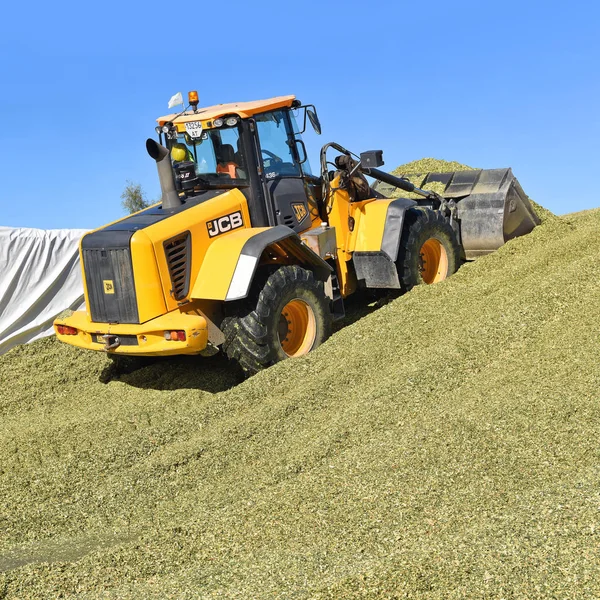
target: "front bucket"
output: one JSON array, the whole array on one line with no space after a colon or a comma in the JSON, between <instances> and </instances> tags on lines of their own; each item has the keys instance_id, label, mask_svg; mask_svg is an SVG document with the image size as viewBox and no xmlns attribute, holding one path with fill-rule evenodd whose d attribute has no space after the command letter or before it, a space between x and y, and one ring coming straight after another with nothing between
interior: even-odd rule
<instances>
[{"instance_id":1,"label":"front bucket","mask_svg":"<svg viewBox=\"0 0 600 600\"><path fill-rule=\"evenodd\" d=\"M461 240L467 261L495 251L510 239L527 234L540 222L520 184L510 169L470 170L441 173L413 174L402 174L420 188L427 190L428 186L445 198L454 200L457 204L457 218L460 224Z\"/></svg>"}]
</instances>

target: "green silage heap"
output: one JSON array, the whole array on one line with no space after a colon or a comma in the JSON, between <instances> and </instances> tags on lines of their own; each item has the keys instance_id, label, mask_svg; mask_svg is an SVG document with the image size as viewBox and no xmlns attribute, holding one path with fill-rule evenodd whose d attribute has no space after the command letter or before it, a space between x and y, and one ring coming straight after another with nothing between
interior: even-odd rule
<instances>
[{"instance_id":1,"label":"green silage heap","mask_svg":"<svg viewBox=\"0 0 600 600\"><path fill-rule=\"evenodd\" d=\"M454 161L448 161L431 158L425 158L407 163L398 167L390 172L394 175L408 179L417 187L421 187L427 174L431 172L448 172L457 171L474 170L473 168ZM392 198L403 197L414 199L420 198L418 194L404 192L390 185L377 182L375 186L384 196ZM442 194L446 187L438 181L425 186L427 190L433 191Z\"/></svg>"},{"instance_id":2,"label":"green silage heap","mask_svg":"<svg viewBox=\"0 0 600 600\"><path fill-rule=\"evenodd\" d=\"M574 598L600 595L600 450L600 367L597 360L600 334L600 210L565 218L549 217L534 232L463 268L443 284L418 288L337 332L327 343L307 357L283 362L238 385L222 359L167 360L104 384L105 358L47 340L16 349L0 360L0 598L254 598Z\"/></svg>"}]
</instances>

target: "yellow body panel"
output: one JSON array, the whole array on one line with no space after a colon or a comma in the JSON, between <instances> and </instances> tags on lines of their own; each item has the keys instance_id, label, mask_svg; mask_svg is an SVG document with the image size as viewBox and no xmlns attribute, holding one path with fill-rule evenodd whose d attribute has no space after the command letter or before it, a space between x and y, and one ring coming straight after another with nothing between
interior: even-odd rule
<instances>
[{"instance_id":1,"label":"yellow body panel","mask_svg":"<svg viewBox=\"0 0 600 600\"><path fill-rule=\"evenodd\" d=\"M251 226L246 197L237 189L231 189L213 198L137 231L132 236L130 244L139 319L141 324L173 310L192 299L191 289L197 277L207 251L213 243ZM163 243L185 231L190 231L192 240L189 296L179 301L171 296L171 281ZM210 238L207 227L207 222L237 211L241 211L243 223L240 229ZM81 264L86 307L90 306L86 278L82 259ZM130 217L129 215L99 229L103 229ZM69 342L69 336L63 336ZM89 312L87 316L91 320Z\"/></svg>"},{"instance_id":2,"label":"yellow body panel","mask_svg":"<svg viewBox=\"0 0 600 600\"><path fill-rule=\"evenodd\" d=\"M194 284L190 294L192 298L216 300L225 300L231 282L244 244L255 235L269 229L268 227L260 228L239 229L214 241L207 250L198 277L192 280Z\"/></svg>"},{"instance_id":3,"label":"yellow body panel","mask_svg":"<svg viewBox=\"0 0 600 600\"><path fill-rule=\"evenodd\" d=\"M250 227L250 217L245 196L237 189L232 189L211 199L148 227L133 236L134 241L139 233L144 233L152 241L167 310L173 310L183 301L178 301L169 294L171 287L171 281L163 244L167 240L185 231L190 231L192 240L190 279L190 291L197 278L207 252L213 245L221 240L235 235L244 229ZM241 211L243 220L242 228L210 238L207 226L208 221L230 214L237 211ZM144 297L138 293L138 306L145 302ZM193 293L188 293L187 299L194 297Z\"/></svg>"},{"instance_id":4,"label":"yellow body panel","mask_svg":"<svg viewBox=\"0 0 600 600\"><path fill-rule=\"evenodd\" d=\"M360 251L380 251L381 249L388 207L393 200L389 199L371 199L366 201L352 203L349 208L349 216L355 220L353 232L349 232L347 239L348 247L349 252Z\"/></svg>"},{"instance_id":5,"label":"yellow body panel","mask_svg":"<svg viewBox=\"0 0 600 600\"><path fill-rule=\"evenodd\" d=\"M336 229L336 239L338 256L337 273L342 296L346 297L355 291L357 283L354 272L348 265L354 251L380 251L382 243L388 207L392 199L370 199L358 202L351 202L348 193L344 190L336 189L339 185L339 178L335 178L331 183L334 199L329 218L330 225ZM350 228L350 218L355 222L351 232Z\"/></svg>"},{"instance_id":6,"label":"yellow body panel","mask_svg":"<svg viewBox=\"0 0 600 600\"><path fill-rule=\"evenodd\" d=\"M111 334L118 335L133 335L137 337L138 345L124 345L111 352L120 355L154 356L158 355L197 354L206 348L208 340L208 328L207 319L195 312L187 312L182 309L177 309L142 324L107 324L91 322L86 313L82 311L75 312L69 317L57 319L54 324L56 333L59 340L78 347L91 350L103 351L104 341L98 341L98 335ZM181 330L186 331L186 341L167 341L164 337L164 331ZM56 329L57 325L65 325L78 329L77 335L61 335Z\"/></svg>"},{"instance_id":7,"label":"yellow body panel","mask_svg":"<svg viewBox=\"0 0 600 600\"><path fill-rule=\"evenodd\" d=\"M335 178L331 183L331 187L333 191L334 197L329 216L329 225L336 228L336 240L339 260L350 260L351 254L348 250L348 239L349 229L348 218L350 215L350 207L351 203L348 193L342 189L336 189L339 184L339 178Z\"/></svg>"},{"instance_id":8,"label":"yellow body panel","mask_svg":"<svg viewBox=\"0 0 600 600\"><path fill-rule=\"evenodd\" d=\"M153 244L145 230L140 230L133 235L130 244L135 286L137 300L139 319L142 324L160 314L164 314L167 310L165 302L165 290L161 284L161 280L157 265L157 261Z\"/></svg>"}]
</instances>

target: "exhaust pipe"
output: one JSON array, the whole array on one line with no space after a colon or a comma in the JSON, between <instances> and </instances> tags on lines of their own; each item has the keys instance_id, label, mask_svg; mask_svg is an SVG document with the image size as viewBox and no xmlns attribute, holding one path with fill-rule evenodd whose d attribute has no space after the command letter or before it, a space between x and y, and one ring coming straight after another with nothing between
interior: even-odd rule
<instances>
[{"instance_id":1,"label":"exhaust pipe","mask_svg":"<svg viewBox=\"0 0 600 600\"><path fill-rule=\"evenodd\" d=\"M182 203L174 184L170 161L168 158L169 150L154 140L150 138L146 142L146 148L149 155L156 161L161 188L162 198L162 209L178 208Z\"/></svg>"}]
</instances>

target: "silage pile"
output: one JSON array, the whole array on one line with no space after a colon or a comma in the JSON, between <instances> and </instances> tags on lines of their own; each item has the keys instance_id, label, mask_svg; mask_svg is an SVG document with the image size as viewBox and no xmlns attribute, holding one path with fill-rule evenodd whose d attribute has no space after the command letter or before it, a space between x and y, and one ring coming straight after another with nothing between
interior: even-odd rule
<instances>
[{"instance_id":1,"label":"silage pile","mask_svg":"<svg viewBox=\"0 0 600 600\"><path fill-rule=\"evenodd\" d=\"M198 360L206 368L194 369L194 360L166 361L105 383L106 362L102 355L82 353L49 339L14 350L0 360L0 598L325 598L592 597L600 594L600 430L598 345L600 338L600 210L564 219L547 215L540 227L438 285L418 288L341 330L309 357L280 364L239 385L222 360Z\"/></svg>"}]
</instances>

